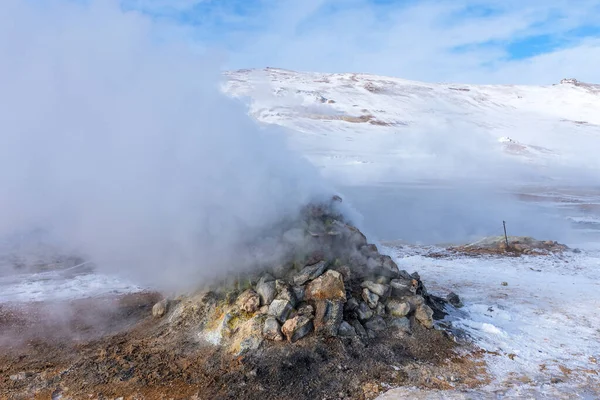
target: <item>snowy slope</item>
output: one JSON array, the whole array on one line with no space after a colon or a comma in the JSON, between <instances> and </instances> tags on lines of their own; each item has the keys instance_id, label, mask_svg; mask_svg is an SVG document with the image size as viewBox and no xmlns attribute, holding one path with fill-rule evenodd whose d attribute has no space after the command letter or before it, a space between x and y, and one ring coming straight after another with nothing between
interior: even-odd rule
<instances>
[{"instance_id":1,"label":"snowy slope","mask_svg":"<svg viewBox=\"0 0 600 400\"><path fill-rule=\"evenodd\" d=\"M568 80L556 85L540 86L436 84L363 74L338 74L302 73L279 69L268 68L263 70L240 70L226 73L225 92L249 103L251 114L263 123L279 125L288 128L292 144L328 174L344 180L390 181L411 176L421 178L468 177L490 177L500 163L526 171L536 176L553 177L567 171L583 171L593 176L600 168L600 159L595 155L600 146L600 91L598 86L581 84Z\"/></svg>"}]
</instances>

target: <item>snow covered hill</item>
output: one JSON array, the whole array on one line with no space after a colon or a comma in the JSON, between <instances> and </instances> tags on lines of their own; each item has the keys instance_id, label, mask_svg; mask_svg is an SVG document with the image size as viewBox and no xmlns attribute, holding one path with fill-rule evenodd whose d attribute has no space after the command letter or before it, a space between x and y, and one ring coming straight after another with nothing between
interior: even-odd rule
<instances>
[{"instance_id":1,"label":"snow covered hill","mask_svg":"<svg viewBox=\"0 0 600 400\"><path fill-rule=\"evenodd\" d=\"M330 176L349 181L391 182L408 179L479 178L483 179L498 176L498 167L522 178L526 174L530 179L575 177L593 179L600 171L600 159L595 155L600 148L600 86L585 84L569 79L550 86L477 85L424 83L374 75L346 73L341 74L303 73L279 69L267 68L263 70L241 70L226 73L225 92L248 102L251 114L261 122L289 128L291 143Z\"/></svg>"}]
</instances>

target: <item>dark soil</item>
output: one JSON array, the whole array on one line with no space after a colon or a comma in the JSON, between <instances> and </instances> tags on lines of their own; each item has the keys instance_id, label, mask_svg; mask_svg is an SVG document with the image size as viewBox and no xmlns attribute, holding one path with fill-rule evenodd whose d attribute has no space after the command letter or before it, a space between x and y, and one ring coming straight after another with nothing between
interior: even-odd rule
<instances>
[{"instance_id":1,"label":"dark soil","mask_svg":"<svg viewBox=\"0 0 600 400\"><path fill-rule=\"evenodd\" d=\"M451 380L469 388L485 382L485 364L474 355L459 357L456 351L461 349L441 331L425 329L415 322L411 337L394 337L385 332L380 337L363 342L358 339L321 338L314 336L293 344L265 342L261 348L240 357L228 354L220 347L200 344L189 332L165 336L162 322L151 317L151 307L161 297L153 292L109 298L74 301L60 306L68 311L63 319L47 318L47 310L60 310L59 305L31 305L21 308L0 306L0 331L4 340L0 343L0 399L90 399L111 399L119 397L126 399L344 399L374 398L386 386L412 385L444 389L453 387Z\"/></svg>"}]
</instances>

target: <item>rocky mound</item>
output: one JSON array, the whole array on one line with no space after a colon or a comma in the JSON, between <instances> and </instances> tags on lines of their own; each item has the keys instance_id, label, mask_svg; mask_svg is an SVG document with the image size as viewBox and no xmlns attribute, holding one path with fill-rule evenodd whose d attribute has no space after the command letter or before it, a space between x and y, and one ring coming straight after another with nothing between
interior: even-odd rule
<instances>
[{"instance_id":1,"label":"rocky mound","mask_svg":"<svg viewBox=\"0 0 600 400\"><path fill-rule=\"evenodd\" d=\"M434 316L443 317L443 305L440 299L429 295L418 274L400 270L389 256L381 254L376 246L368 243L366 237L356 228L348 223L330 206L310 206L295 225L283 235L297 237L303 248L312 249L307 255L294 254L294 260L236 276L206 289L201 295L161 301L154 306L152 315L166 319L165 324L176 329L196 318L197 337L212 343L223 345L236 354L242 354L249 350L257 349L265 341L277 342L285 340L292 343L311 335L323 337L356 337L364 340L373 339L383 332L401 336L410 334L413 324L417 323L429 329L433 328ZM197 314L196 309L200 305L211 305L202 316Z\"/></svg>"},{"instance_id":2,"label":"rocky mound","mask_svg":"<svg viewBox=\"0 0 600 400\"><path fill-rule=\"evenodd\" d=\"M89 340L69 341L67 336L37 338L23 347L8 349L0 359L0 396L11 398L91 398L310 399L372 399L387 388L402 385L421 386L444 389L475 386L485 382L485 365L476 357L458 357L456 343L446 331L434 328L434 319L444 316L445 301L428 294L418 274L400 270L390 257L380 253L357 228L348 223L335 208L341 199L335 197L330 204L307 207L299 218L287 224L283 236L295 244L281 262L226 276L195 293L153 302L153 308L141 304L134 310L120 308L110 315L128 315L128 328Z\"/></svg>"},{"instance_id":3,"label":"rocky mound","mask_svg":"<svg viewBox=\"0 0 600 400\"><path fill-rule=\"evenodd\" d=\"M488 237L476 242L470 244L452 247L448 248L449 251L468 255L507 255L511 256L532 255L547 255L561 253L570 250L567 246L554 241L542 241L529 237L509 236L507 245L505 236L496 236L494 237Z\"/></svg>"}]
</instances>

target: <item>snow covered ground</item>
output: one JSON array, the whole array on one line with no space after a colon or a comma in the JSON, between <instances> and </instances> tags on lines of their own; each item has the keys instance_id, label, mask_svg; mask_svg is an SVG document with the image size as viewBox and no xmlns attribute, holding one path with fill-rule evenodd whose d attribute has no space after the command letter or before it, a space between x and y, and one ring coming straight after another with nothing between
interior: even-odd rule
<instances>
[{"instance_id":1,"label":"snow covered ground","mask_svg":"<svg viewBox=\"0 0 600 400\"><path fill-rule=\"evenodd\" d=\"M595 249L587 249L578 254L568 253L563 255L513 258L486 257L482 258L449 256L445 258L430 258L427 254L442 250L434 247L392 246L387 248L402 269L418 271L431 292L443 295L453 291L460 294L466 306L452 312L447 318L456 327L462 330L479 346L487 351L486 360L494 381L483 389L463 393L441 392L421 392L413 388L394 390L380 399L413 398L490 398L493 394L497 398L576 398L591 399L600 396L600 268L600 245Z\"/></svg>"}]
</instances>

